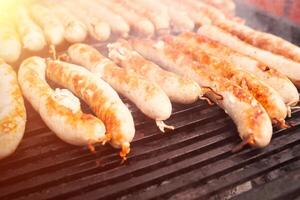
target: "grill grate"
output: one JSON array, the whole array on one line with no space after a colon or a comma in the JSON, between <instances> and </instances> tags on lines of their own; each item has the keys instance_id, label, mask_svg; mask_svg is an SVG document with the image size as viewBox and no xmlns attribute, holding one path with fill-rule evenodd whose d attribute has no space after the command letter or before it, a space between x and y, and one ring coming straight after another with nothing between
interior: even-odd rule
<instances>
[{"instance_id":1,"label":"grill grate","mask_svg":"<svg viewBox=\"0 0 300 200\"><path fill-rule=\"evenodd\" d=\"M159 133L154 122L146 118L133 106L127 102L133 113L136 125L136 137L132 145L132 151L126 163L121 165L117 150L107 146L97 146L96 154L91 154L87 148L74 147L61 142L43 123L37 113L33 112L28 104L28 122L25 137L17 151L14 155L0 163L0 199L120 199L124 200L129 199L206 199L234 187L278 170L291 166L300 166L300 110L294 110L292 118L287 121L295 126L291 128L282 130L276 130L272 142L267 148L260 150L247 148L238 153L231 153L231 149L240 141L235 126L227 115L217 106L207 106L205 102L200 102L187 106L174 105L173 115L166 123L175 125L176 130L165 134ZM239 199L273 199L287 197L293 198L300 194L299 171L285 170L281 178L262 185L257 186L252 190L235 197ZM268 192L272 192L280 186L280 191L268 196ZM293 187L289 184L285 185L288 180Z\"/></svg>"}]
</instances>

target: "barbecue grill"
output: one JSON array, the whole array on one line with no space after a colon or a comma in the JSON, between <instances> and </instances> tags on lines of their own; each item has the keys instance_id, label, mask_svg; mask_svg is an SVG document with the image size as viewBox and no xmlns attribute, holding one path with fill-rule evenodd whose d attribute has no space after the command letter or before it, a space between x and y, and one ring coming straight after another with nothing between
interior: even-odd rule
<instances>
[{"instance_id":1,"label":"barbecue grill","mask_svg":"<svg viewBox=\"0 0 300 200\"><path fill-rule=\"evenodd\" d=\"M136 199L221 199L233 197L237 199L293 199L300 196L300 109L293 111L293 117L286 121L292 126L287 129L275 130L272 142L269 146L263 149L256 149L246 148L237 153L231 153L232 148L240 142L235 126L229 117L218 106L208 106L205 102L200 101L192 105L185 106L173 104L173 115L166 123L176 126L174 131L161 134L154 123L143 115L128 101L124 99L133 114L136 126L136 136L132 145L132 150L126 162L122 164L117 151L109 146L96 146L96 152L92 154L87 148L80 148L65 144L56 137L44 124L37 113L27 103L28 120L25 137L14 155L0 162L0 199L111 199L129 200ZM253 20L249 20L250 25L281 36L300 46L300 28L281 18L272 16L238 2L237 7L238 15L247 19L251 19L254 13L258 20L266 25L252 24Z\"/></svg>"}]
</instances>

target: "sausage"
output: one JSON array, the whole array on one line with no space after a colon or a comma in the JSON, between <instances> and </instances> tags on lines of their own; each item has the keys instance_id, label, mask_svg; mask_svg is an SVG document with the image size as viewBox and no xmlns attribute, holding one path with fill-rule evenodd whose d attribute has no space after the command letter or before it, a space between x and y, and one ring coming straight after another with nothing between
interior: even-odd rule
<instances>
[{"instance_id":1,"label":"sausage","mask_svg":"<svg viewBox=\"0 0 300 200\"><path fill-rule=\"evenodd\" d=\"M195 23L193 21L188 15L187 13L181 10L174 9L174 7L167 7L169 15L170 15L171 19L171 27L173 32L178 33L188 31L193 31L195 27Z\"/></svg>"},{"instance_id":2,"label":"sausage","mask_svg":"<svg viewBox=\"0 0 300 200\"><path fill-rule=\"evenodd\" d=\"M213 3L215 2L206 3L208 2L203 2L195 0L188 0L186 1L180 0L177 1L181 1L185 3L189 9L193 9L196 12L200 13L204 16L210 19L210 20L213 24L217 22L217 21L221 21L225 20L234 22L240 24L244 24L245 22L245 20L241 18L232 16L232 15L222 12L222 8L221 10L216 8L212 4L217 5ZM222 7L225 8L225 6Z\"/></svg>"},{"instance_id":3,"label":"sausage","mask_svg":"<svg viewBox=\"0 0 300 200\"><path fill-rule=\"evenodd\" d=\"M207 17L213 22L221 20L226 20L227 18L221 11L208 4L204 3L200 1L194 0L175 0L182 2L187 5L188 8L196 11L197 12L201 13L205 16Z\"/></svg>"},{"instance_id":4,"label":"sausage","mask_svg":"<svg viewBox=\"0 0 300 200\"><path fill-rule=\"evenodd\" d=\"M202 13L198 12L193 9L189 8L184 2L175 0L162 0L162 1L164 4L182 12L186 12L188 15L193 21L196 26L201 26L206 24L210 24L212 23L210 19Z\"/></svg>"},{"instance_id":5,"label":"sausage","mask_svg":"<svg viewBox=\"0 0 300 200\"><path fill-rule=\"evenodd\" d=\"M174 129L173 127L165 125L162 121L167 119L171 116L172 106L169 98L159 86L150 82L146 80L142 77L133 72L127 71L117 66L110 60L100 54L97 50L90 46L83 44L75 44L68 48L68 54L73 62L83 66L93 73L100 77L112 86L115 90L123 95L133 102L144 114L152 119L156 120L156 124L163 133L165 128Z\"/></svg>"},{"instance_id":6,"label":"sausage","mask_svg":"<svg viewBox=\"0 0 300 200\"><path fill-rule=\"evenodd\" d=\"M164 41L183 52L190 55L193 59L199 62L203 68L208 70L212 74L219 75L228 79L232 81L241 87L245 90L249 91L266 110L273 123L278 125L281 127L285 127L285 119L287 115L287 108L285 104L277 92L272 88L263 82L253 75L239 69L235 66L230 63L225 61L210 54L198 47L200 42L192 38L184 39L172 37L165 37Z\"/></svg>"},{"instance_id":7,"label":"sausage","mask_svg":"<svg viewBox=\"0 0 300 200\"><path fill-rule=\"evenodd\" d=\"M10 155L15 151L23 137L25 129L26 119L26 112L23 99L22 94L17 81L17 77L15 72L12 67L7 64L0 58L0 72L1 76L0 83L0 93L1 97L0 104L0 149L1 147L0 156L0 160Z\"/></svg>"},{"instance_id":8,"label":"sausage","mask_svg":"<svg viewBox=\"0 0 300 200\"><path fill-rule=\"evenodd\" d=\"M31 51L41 51L47 45L46 40L43 32L41 28L33 21L29 15L28 10L24 7L19 7L16 12L16 20L17 29L23 44L23 48L27 49Z\"/></svg>"},{"instance_id":9,"label":"sausage","mask_svg":"<svg viewBox=\"0 0 300 200\"><path fill-rule=\"evenodd\" d=\"M197 43L197 47L211 54L226 60L227 61L232 63L236 66L256 76L261 80L276 90L284 101L286 105L291 106L296 105L299 100L299 95L297 89L291 81L287 77L276 70L275 69L271 69L267 66L251 58L236 52L231 49L216 42L206 37L198 35L194 33L185 33L178 36L178 39L185 40L192 40Z\"/></svg>"},{"instance_id":10,"label":"sausage","mask_svg":"<svg viewBox=\"0 0 300 200\"><path fill-rule=\"evenodd\" d=\"M45 59L38 57L31 57L23 61L19 69L19 74L18 78L24 95L28 101L32 104L33 108L38 112L45 123L60 139L70 144L80 146L87 145L93 149L92 145L96 143L103 142L110 139L105 136L105 127L102 121L90 114L86 114L81 111L79 99L76 97L69 91L65 89L56 89L55 91L50 87L46 81L46 63Z\"/></svg>"},{"instance_id":11,"label":"sausage","mask_svg":"<svg viewBox=\"0 0 300 200\"><path fill-rule=\"evenodd\" d=\"M293 83L298 87L300 87L300 64L298 63L267 51L259 49L246 43L217 27L211 26L202 26L198 31L199 35L203 35L228 47L242 54L246 55L255 59L270 67L275 69L290 78Z\"/></svg>"},{"instance_id":12,"label":"sausage","mask_svg":"<svg viewBox=\"0 0 300 200\"><path fill-rule=\"evenodd\" d=\"M227 79L211 74L202 68L199 63L195 62L188 56L162 41L157 42L143 39L132 39L131 42L134 48L145 57L155 62L166 69L190 78L196 81L201 86L208 86L215 90L219 94L224 98L220 99L212 99L229 114L236 124L240 135L244 142L242 143L247 143L255 147L264 147L269 144L272 136L272 128L271 121L265 110L256 100L251 94Z\"/></svg>"},{"instance_id":13,"label":"sausage","mask_svg":"<svg viewBox=\"0 0 300 200\"><path fill-rule=\"evenodd\" d=\"M111 11L111 10L104 6L94 1L92 1L78 0L79 4L84 8L88 10L100 20L101 20L109 25L112 31L116 34L121 36L122 37L128 37L130 29L130 27L126 21L118 14Z\"/></svg>"},{"instance_id":14,"label":"sausage","mask_svg":"<svg viewBox=\"0 0 300 200\"><path fill-rule=\"evenodd\" d=\"M111 1L101 0L97 0L97 2L98 2L110 9L115 13L121 15L124 19L130 26L133 31L140 36L149 37L153 36L155 31L155 28L151 21L147 18L135 12L131 9L126 8L121 5L121 4Z\"/></svg>"},{"instance_id":15,"label":"sausage","mask_svg":"<svg viewBox=\"0 0 300 200\"><path fill-rule=\"evenodd\" d=\"M131 1L121 1L122 3L127 5L128 7L133 9L136 12L141 14L150 19L153 24L154 24L156 31L157 34L165 34L169 33L170 29L170 17L167 9L156 2L152 0L151 1L145 0L135 0Z\"/></svg>"},{"instance_id":16,"label":"sausage","mask_svg":"<svg viewBox=\"0 0 300 200\"><path fill-rule=\"evenodd\" d=\"M257 31L245 25L231 21L227 20L221 20L223 21L218 21L214 23L215 25L224 30L236 36L240 39L256 47L272 52L272 53L280 55L290 59L296 62L300 63L300 48L297 46L275 35L263 32Z\"/></svg>"},{"instance_id":17,"label":"sausage","mask_svg":"<svg viewBox=\"0 0 300 200\"><path fill-rule=\"evenodd\" d=\"M221 11L227 16L231 17L235 15L235 12L236 6L233 0L202 0L202 2L206 3L220 10Z\"/></svg>"},{"instance_id":18,"label":"sausage","mask_svg":"<svg viewBox=\"0 0 300 200\"><path fill-rule=\"evenodd\" d=\"M19 39L19 37L16 31L15 26L12 22L11 24L11 19L1 13L0 18L0 58L1 58L5 61L11 63L15 62L19 59L21 52L21 43Z\"/></svg>"},{"instance_id":19,"label":"sausage","mask_svg":"<svg viewBox=\"0 0 300 200\"><path fill-rule=\"evenodd\" d=\"M155 0L151 1L151 7L154 9L161 10L161 12L167 12L169 16L169 20L170 26L172 31L176 33L195 30L193 29L195 28L195 24L194 22L184 10L180 9L176 9L172 6L169 6L166 2L158 0Z\"/></svg>"},{"instance_id":20,"label":"sausage","mask_svg":"<svg viewBox=\"0 0 300 200\"><path fill-rule=\"evenodd\" d=\"M81 20L86 26L91 37L96 40L99 41L104 41L108 40L111 34L111 30L109 25L96 17L88 10L84 9L78 9L77 5L72 1L66 1L60 1L64 8L65 8L71 12Z\"/></svg>"},{"instance_id":21,"label":"sausage","mask_svg":"<svg viewBox=\"0 0 300 200\"><path fill-rule=\"evenodd\" d=\"M109 51L109 57L117 64L129 71L132 70L151 82L158 84L165 92L168 96L172 102L183 104L190 104L196 102L199 98L200 93L201 95L201 89L197 83L190 79L179 76L174 73L166 71L161 68L151 61L147 60L138 53L134 51L128 42L124 40L119 40L118 42L108 45Z\"/></svg>"},{"instance_id":22,"label":"sausage","mask_svg":"<svg viewBox=\"0 0 300 200\"><path fill-rule=\"evenodd\" d=\"M51 10L60 20L64 26L65 30L64 34L64 38L70 43L83 42L86 38L88 33L87 28L87 26L79 20L68 10L62 6L58 4L51 2L47 1L49 2L45 3Z\"/></svg>"},{"instance_id":23,"label":"sausage","mask_svg":"<svg viewBox=\"0 0 300 200\"><path fill-rule=\"evenodd\" d=\"M48 41L48 43L55 46L61 44L64 40L64 27L60 20L52 13L50 9L41 4L33 4L30 10L32 15L34 19L42 28L46 38Z\"/></svg>"},{"instance_id":24,"label":"sausage","mask_svg":"<svg viewBox=\"0 0 300 200\"><path fill-rule=\"evenodd\" d=\"M111 145L117 148L121 148L120 156L125 160L127 155L130 151L130 145L135 133L133 118L129 110L121 100L117 93L105 82L101 79L84 68L80 66L64 62L49 60L47 64L47 68L46 73L48 78L60 85L69 89L87 103L91 109L96 115L99 118L104 122L106 128L107 134L111 135Z\"/></svg>"}]
</instances>

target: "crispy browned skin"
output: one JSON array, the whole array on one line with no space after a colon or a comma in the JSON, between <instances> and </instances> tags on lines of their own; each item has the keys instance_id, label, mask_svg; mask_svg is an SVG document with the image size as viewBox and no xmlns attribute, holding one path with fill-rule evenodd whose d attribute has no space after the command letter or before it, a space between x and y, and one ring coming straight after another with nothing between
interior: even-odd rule
<instances>
[{"instance_id":1,"label":"crispy browned skin","mask_svg":"<svg viewBox=\"0 0 300 200\"><path fill-rule=\"evenodd\" d=\"M100 119L104 119L110 123L105 123L106 126L110 126L112 127L118 124L118 122L114 120L112 121L108 118L109 119L105 118L110 116L109 115L109 114L113 114L113 110L110 109L110 107L105 107L101 106L106 104L105 103L109 100L108 96L102 95L101 92L96 92L92 95L91 95L85 91L91 90L89 91L96 91L98 86L94 83L86 83L86 80L84 76L79 74L69 77L69 75L65 72L63 67L59 67L59 63L55 62L49 62L47 70L48 75L48 77L50 73L52 75L49 77L62 77L60 78L56 78L56 80L60 79L60 82L69 82L65 80L68 80L73 83L74 90L76 94L80 94L80 97L85 100L85 101L90 103L93 102L92 107L91 109L98 115ZM82 89L83 87L86 88L84 92ZM72 80L68 79L72 78Z\"/></svg>"},{"instance_id":2,"label":"crispy browned skin","mask_svg":"<svg viewBox=\"0 0 300 200\"><path fill-rule=\"evenodd\" d=\"M187 77L191 78L200 84L200 86L206 86L210 87L223 97L223 99L212 99L217 103L230 115L237 125L241 138L251 145L258 147L265 147L270 141L272 133L272 127L269 117L264 109L249 92L245 90L228 80L212 73L208 72L203 64L193 61L193 56L185 54L173 46L161 41L157 42L150 40L133 39L131 42L135 49L144 56L167 69Z\"/></svg>"},{"instance_id":3,"label":"crispy browned skin","mask_svg":"<svg viewBox=\"0 0 300 200\"><path fill-rule=\"evenodd\" d=\"M300 63L300 48L281 38L271 34L263 32L257 31L243 24L236 22L225 17L221 11L207 4L199 2L195 0L184 0L188 4L199 12L204 14L211 19L212 23L222 29L238 37L242 40L252 45L286 57Z\"/></svg>"},{"instance_id":4,"label":"crispy browned skin","mask_svg":"<svg viewBox=\"0 0 300 200\"><path fill-rule=\"evenodd\" d=\"M222 53L218 54L219 55L223 54L224 55L229 56L233 54L235 54L239 56L245 56L241 54L240 54L229 48L219 43L208 38L197 34L192 32L187 32L185 33L180 35L179 37L183 39L183 38L187 39L191 39L192 38L197 44L198 42L198 48L205 49L208 51L210 50L208 49L218 49L216 50ZM287 77L277 71L277 70L269 68L268 66L262 63L258 63L258 65L257 65L260 69L264 71L270 76L274 76L282 78L287 79Z\"/></svg>"},{"instance_id":5,"label":"crispy browned skin","mask_svg":"<svg viewBox=\"0 0 300 200\"><path fill-rule=\"evenodd\" d=\"M120 155L125 159L130 150L130 143L134 137L135 131L132 115L126 106L121 100L116 92L104 81L87 70L80 66L58 61L49 61L47 69L47 77L51 80L71 90L88 104L92 110L104 123L108 134L110 134L112 138L111 142L114 147L122 148Z\"/></svg>"},{"instance_id":6,"label":"crispy browned skin","mask_svg":"<svg viewBox=\"0 0 300 200\"><path fill-rule=\"evenodd\" d=\"M232 0L201 0L204 2L220 10L227 16L234 16L235 14L235 6L236 8L234 1Z\"/></svg>"},{"instance_id":7,"label":"crispy browned skin","mask_svg":"<svg viewBox=\"0 0 300 200\"><path fill-rule=\"evenodd\" d=\"M188 104L193 103L199 99L199 95L201 95L201 89L197 83L192 80L164 70L158 66L154 63L146 59L138 53L132 49L131 45L127 41L123 40L120 40L117 42L109 45L109 57L116 63L121 66L128 71L133 71L144 77L146 79L159 85L165 92L169 97L171 101L179 103Z\"/></svg>"},{"instance_id":8,"label":"crispy browned skin","mask_svg":"<svg viewBox=\"0 0 300 200\"><path fill-rule=\"evenodd\" d=\"M26 117L26 111L24 106L24 102L20 88L19 89L17 78L16 78L14 79L13 79L8 83L7 84L11 85L12 90L10 92L11 98L14 99L14 102L11 102L13 107L14 107L11 111L9 115L9 116L0 119L0 133L12 134L12 133L16 132L19 127L18 122L15 120L19 118L25 119ZM15 76L15 72L14 71L11 67L6 67L7 73L11 74ZM5 65L9 66L3 62L1 58L0 61L0 67L4 66Z\"/></svg>"},{"instance_id":9,"label":"crispy browned skin","mask_svg":"<svg viewBox=\"0 0 300 200\"><path fill-rule=\"evenodd\" d=\"M93 73L96 73L99 78L101 77L108 83L118 92L130 100L146 115L152 119L159 121L168 119L170 117L172 108L171 103L168 97L162 89L156 84L147 80L133 71L129 71L117 66L115 63L104 56L96 49L88 45L78 43L78 44L73 45L68 49L68 53L72 61L83 66Z\"/></svg>"},{"instance_id":10,"label":"crispy browned skin","mask_svg":"<svg viewBox=\"0 0 300 200\"><path fill-rule=\"evenodd\" d=\"M190 55L196 60L206 67L207 70L211 71L211 73L216 73L232 81L233 81L244 89L247 90L261 103L268 113L270 117L275 123L279 122L283 124L287 114L287 109L283 101L276 91L272 88L262 82L254 76L237 68L230 63L226 61L208 53L204 50L198 47L201 43L205 43L208 39L202 38L203 40L201 42L201 36L197 36L197 39L193 36L189 37L186 36L182 38L180 37L165 37L165 41L166 41L173 46ZM206 44L209 45L209 43Z\"/></svg>"},{"instance_id":11,"label":"crispy browned skin","mask_svg":"<svg viewBox=\"0 0 300 200\"><path fill-rule=\"evenodd\" d=\"M226 31L236 36L242 40L254 46L267 50L276 54L278 54L284 56L297 62L300 62L300 48L297 46L281 38L271 34L255 30L245 25L240 24L226 20L222 21L219 21L214 24Z\"/></svg>"},{"instance_id":12,"label":"crispy browned skin","mask_svg":"<svg viewBox=\"0 0 300 200\"><path fill-rule=\"evenodd\" d=\"M48 97L46 101L45 102L46 104L49 108L49 114L58 114L66 117L68 123L75 127L77 123L102 123L97 118L90 114L87 114L80 112L73 113L71 110L62 105L57 103L51 96L54 92L46 82L45 80L41 79L37 73L30 67L35 67L36 63L35 63L34 59L28 59L23 62L23 66L28 66L27 71L23 79L26 80L31 83L31 85L36 87L37 88L38 88L36 95L40 96L41 97L46 96ZM90 131L88 132L92 132L91 129L95 127L91 126L90 127ZM82 120L84 121L78 121L80 120L78 119Z\"/></svg>"},{"instance_id":13,"label":"crispy browned skin","mask_svg":"<svg viewBox=\"0 0 300 200\"><path fill-rule=\"evenodd\" d=\"M11 66L7 64L0 58L0 74L1 78L0 83L0 94L2 98L0 101L0 160L10 155L15 151L19 144L23 136L25 128L26 120L26 112L22 95L17 79L16 73Z\"/></svg>"},{"instance_id":14,"label":"crispy browned skin","mask_svg":"<svg viewBox=\"0 0 300 200\"><path fill-rule=\"evenodd\" d=\"M50 87L46 81L46 64L45 59L38 57L31 57L23 61L19 69L19 81L24 95L41 117L49 128L60 138L66 142L75 145L91 145L98 142L103 142L105 139L105 128L103 122L94 116L89 114L86 114L82 112L79 105L75 107L68 107L61 103L57 97L57 93Z\"/></svg>"}]
</instances>

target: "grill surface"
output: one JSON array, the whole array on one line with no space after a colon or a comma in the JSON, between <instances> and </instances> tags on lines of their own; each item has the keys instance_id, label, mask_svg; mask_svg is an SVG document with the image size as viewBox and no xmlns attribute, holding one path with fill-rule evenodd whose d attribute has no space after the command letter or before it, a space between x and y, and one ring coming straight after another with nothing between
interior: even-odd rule
<instances>
[{"instance_id":1,"label":"grill surface","mask_svg":"<svg viewBox=\"0 0 300 200\"><path fill-rule=\"evenodd\" d=\"M28 122L25 137L17 151L14 155L0 163L0 199L119 199L200 199L217 199L222 197L215 196L242 184L251 182L253 189L240 195L235 199L277 199L283 198L291 199L300 194L300 110L294 110L292 119L288 119L288 123L294 124L292 128L281 130L275 130L272 142L267 148L260 150L246 148L239 153L231 154L231 149L240 142L235 126L227 115L217 106L208 107L203 101L187 106L174 105L172 118L166 122L175 126L176 130L165 134L159 133L154 122L146 118L133 106L129 102L128 104L133 113L136 125L136 135L128 161L121 166L117 151L108 145L104 147L98 145L96 154L91 154L87 148L74 147L61 142L44 124L36 112L28 104ZM282 21L277 22L292 31L300 31L293 26ZM238 4L240 15L249 17L248 9L244 9ZM277 20L259 13L269 25ZM293 38L293 42L299 45L300 41Z\"/></svg>"}]
</instances>

